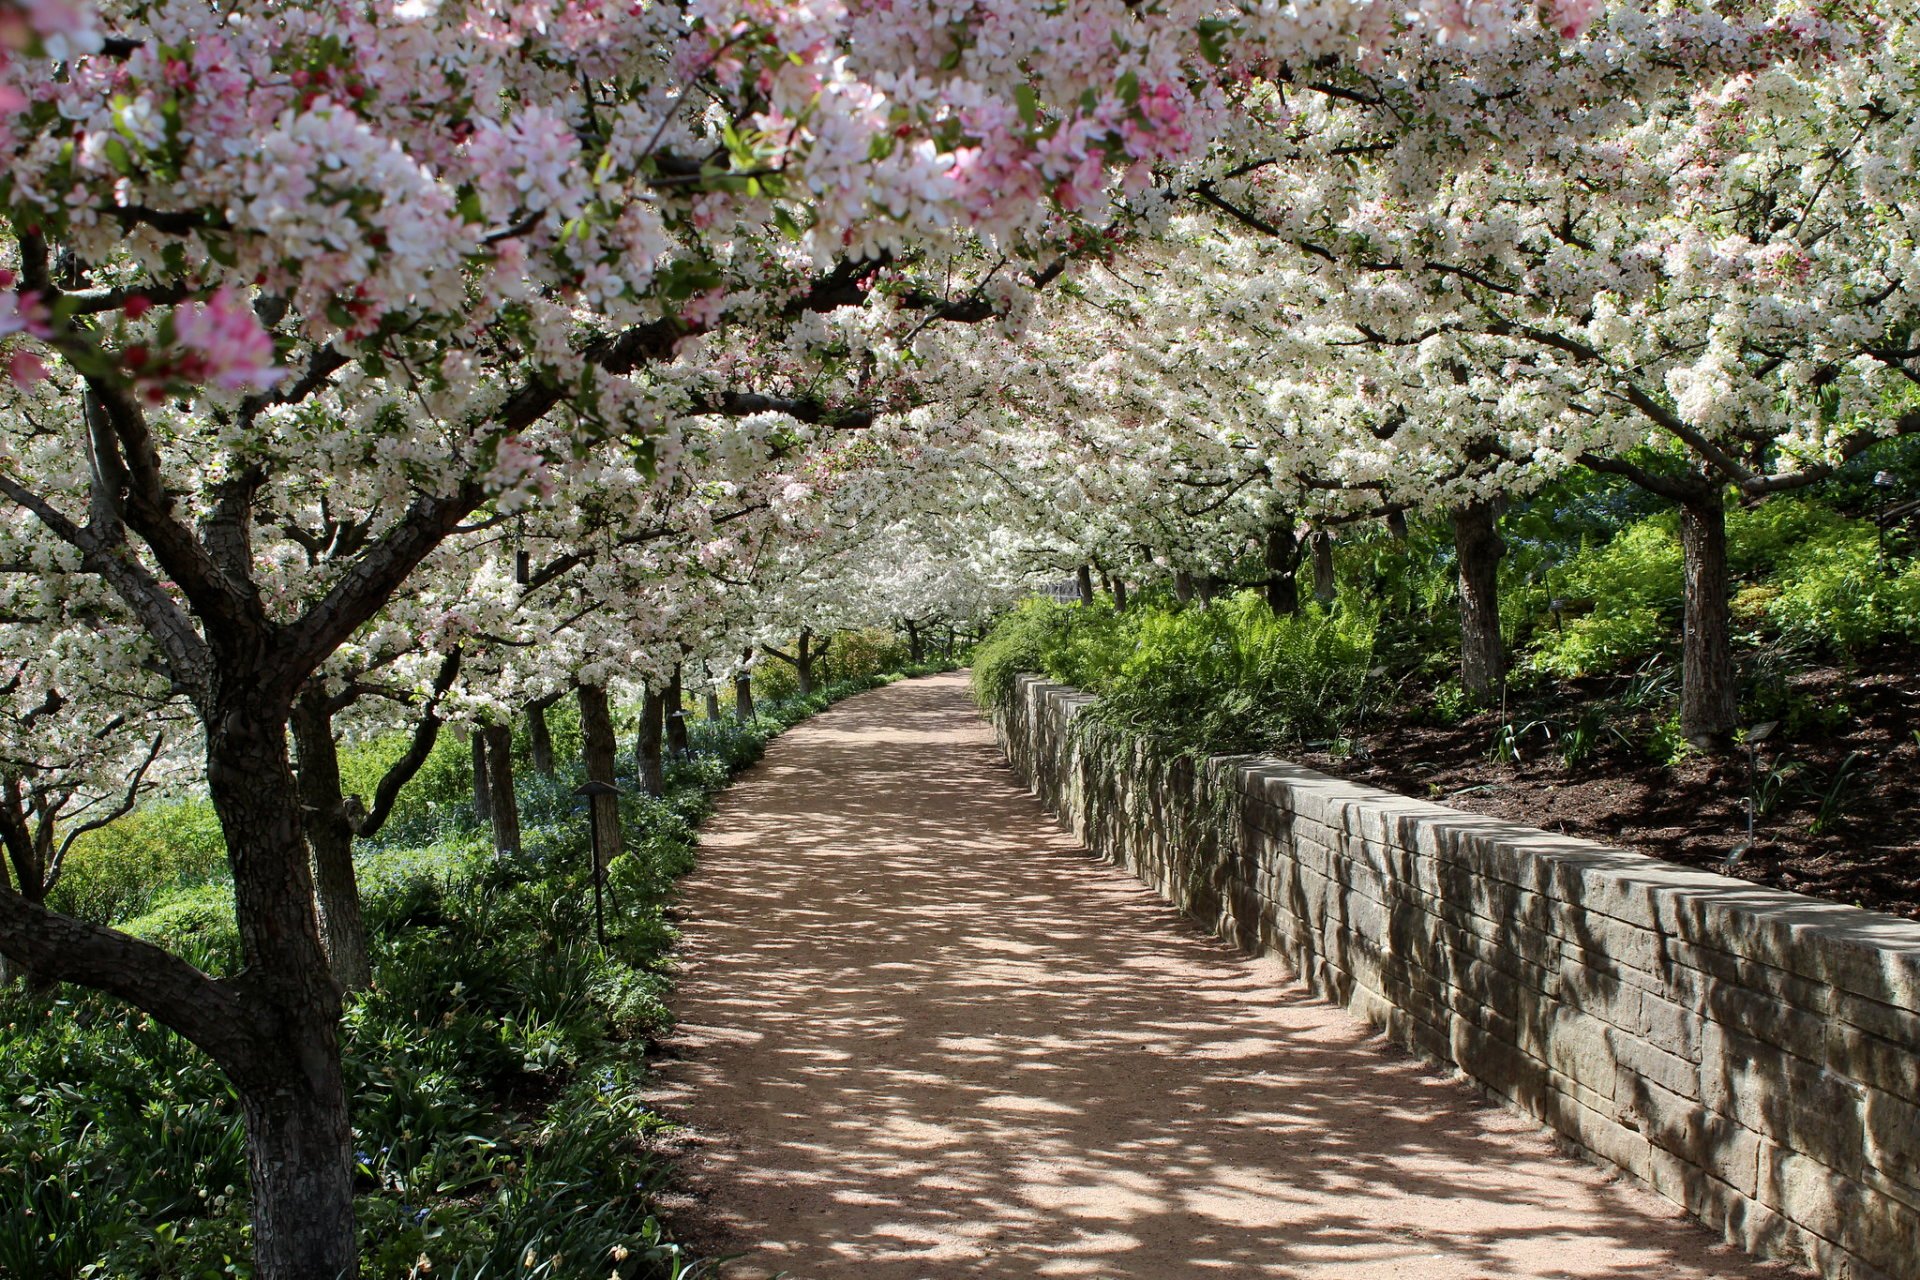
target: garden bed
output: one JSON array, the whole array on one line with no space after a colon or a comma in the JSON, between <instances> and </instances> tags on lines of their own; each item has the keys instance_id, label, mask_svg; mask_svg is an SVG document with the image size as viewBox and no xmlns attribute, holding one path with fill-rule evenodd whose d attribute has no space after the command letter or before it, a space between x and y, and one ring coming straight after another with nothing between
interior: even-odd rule
<instances>
[{"instance_id":1,"label":"garden bed","mask_svg":"<svg viewBox=\"0 0 1920 1280\"><path fill-rule=\"evenodd\" d=\"M1920 683L1920 654L1889 650L1847 668L1808 666L1787 677L1789 714L1753 749L1712 756L1688 752L1668 764L1649 754L1650 729L1622 710L1618 684L1598 681L1560 684L1450 724L1437 724L1431 703L1396 706L1356 736L1349 750L1293 750L1286 755L1325 772L1477 813L1497 816L1773 886L1920 919ZM1746 805L1756 799L1754 836L1748 848Z\"/></svg>"}]
</instances>

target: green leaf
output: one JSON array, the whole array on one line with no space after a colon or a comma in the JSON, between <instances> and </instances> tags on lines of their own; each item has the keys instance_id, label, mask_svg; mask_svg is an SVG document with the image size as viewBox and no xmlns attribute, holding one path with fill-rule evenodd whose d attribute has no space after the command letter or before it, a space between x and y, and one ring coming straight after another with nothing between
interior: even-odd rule
<instances>
[{"instance_id":1,"label":"green leaf","mask_svg":"<svg viewBox=\"0 0 1920 1280\"><path fill-rule=\"evenodd\" d=\"M1021 119L1030 129L1037 126L1039 118L1039 105L1034 89L1028 84L1023 83L1015 87L1014 93L1017 109Z\"/></svg>"},{"instance_id":2,"label":"green leaf","mask_svg":"<svg viewBox=\"0 0 1920 1280\"><path fill-rule=\"evenodd\" d=\"M1232 23L1226 19L1208 18L1200 21L1198 25L1198 33L1202 55L1212 64L1221 65L1226 59L1226 41L1233 33Z\"/></svg>"},{"instance_id":3,"label":"green leaf","mask_svg":"<svg viewBox=\"0 0 1920 1280\"><path fill-rule=\"evenodd\" d=\"M1140 92L1139 76L1133 71L1127 71L1116 84L1116 93L1129 107L1137 104Z\"/></svg>"}]
</instances>

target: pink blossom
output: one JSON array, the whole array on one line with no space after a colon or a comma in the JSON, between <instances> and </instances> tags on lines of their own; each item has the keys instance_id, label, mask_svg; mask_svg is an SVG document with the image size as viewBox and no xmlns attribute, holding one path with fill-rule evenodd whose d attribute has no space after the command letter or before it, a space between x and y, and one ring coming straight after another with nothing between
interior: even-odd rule
<instances>
[{"instance_id":1,"label":"pink blossom","mask_svg":"<svg viewBox=\"0 0 1920 1280\"><path fill-rule=\"evenodd\" d=\"M218 289L203 303L188 302L174 308L173 325L178 350L162 368L177 381L206 384L229 390L270 388L283 372L275 364L274 343L244 299L228 288Z\"/></svg>"},{"instance_id":2,"label":"pink blossom","mask_svg":"<svg viewBox=\"0 0 1920 1280\"><path fill-rule=\"evenodd\" d=\"M1574 39L1583 33L1599 15L1603 6L1602 0L1552 0L1551 21L1563 38Z\"/></svg>"},{"instance_id":3,"label":"pink blossom","mask_svg":"<svg viewBox=\"0 0 1920 1280\"><path fill-rule=\"evenodd\" d=\"M30 388L46 378L48 374L45 364L35 353L21 350L13 353L9 363L9 375L14 384L23 389Z\"/></svg>"}]
</instances>

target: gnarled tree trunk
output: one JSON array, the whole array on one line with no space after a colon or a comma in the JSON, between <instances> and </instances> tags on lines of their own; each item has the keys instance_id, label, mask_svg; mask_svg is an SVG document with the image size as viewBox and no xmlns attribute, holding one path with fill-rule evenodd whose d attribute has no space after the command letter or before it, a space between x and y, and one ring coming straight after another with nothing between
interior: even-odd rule
<instances>
[{"instance_id":1,"label":"gnarled tree trunk","mask_svg":"<svg viewBox=\"0 0 1920 1280\"><path fill-rule=\"evenodd\" d=\"M316 1280L357 1274L358 1259L353 1220L350 1130L338 1035L342 996L329 971L314 909L314 890L298 788L288 758L285 706L262 706L246 690L217 693L207 723L207 785L229 850L244 978L242 1001L253 1032L218 1056L239 1094L247 1130L256 1272L280 1280Z\"/></svg>"},{"instance_id":2,"label":"gnarled tree trunk","mask_svg":"<svg viewBox=\"0 0 1920 1280\"><path fill-rule=\"evenodd\" d=\"M1501 633L1498 590L1498 568L1506 546L1498 531L1496 506L1489 502L1475 502L1453 509L1450 518L1457 557L1461 643L1461 683L1466 693L1481 704L1497 698L1506 674L1506 658Z\"/></svg>"},{"instance_id":3,"label":"gnarled tree trunk","mask_svg":"<svg viewBox=\"0 0 1920 1280\"><path fill-rule=\"evenodd\" d=\"M525 709L527 719L530 762L534 771L544 776L553 776L555 769L551 732L546 717L546 711L561 695L557 693L528 702Z\"/></svg>"},{"instance_id":4,"label":"gnarled tree trunk","mask_svg":"<svg viewBox=\"0 0 1920 1280\"><path fill-rule=\"evenodd\" d=\"M1300 545L1291 517L1283 517L1268 523L1264 542L1264 566L1266 570L1265 593L1270 610L1276 615L1292 614L1299 610L1297 578Z\"/></svg>"},{"instance_id":5,"label":"gnarled tree trunk","mask_svg":"<svg viewBox=\"0 0 1920 1280\"><path fill-rule=\"evenodd\" d=\"M1079 603L1084 606L1090 606L1094 601L1094 591L1091 566L1083 563L1076 570L1076 580Z\"/></svg>"},{"instance_id":6,"label":"gnarled tree trunk","mask_svg":"<svg viewBox=\"0 0 1920 1280\"><path fill-rule=\"evenodd\" d=\"M475 725L470 734L473 786L472 806L476 820L485 823L492 822L493 811L486 742L483 730Z\"/></svg>"},{"instance_id":7,"label":"gnarled tree trunk","mask_svg":"<svg viewBox=\"0 0 1920 1280\"><path fill-rule=\"evenodd\" d=\"M755 711L752 689L751 671L747 665L752 656L753 650L749 645L743 652L740 666L734 675L735 715L742 720L750 720L754 717Z\"/></svg>"},{"instance_id":8,"label":"gnarled tree trunk","mask_svg":"<svg viewBox=\"0 0 1920 1280\"><path fill-rule=\"evenodd\" d=\"M636 769L639 788L646 795L657 797L665 794L663 752L663 718L666 700L663 692L649 686L644 697L636 737Z\"/></svg>"},{"instance_id":9,"label":"gnarled tree trunk","mask_svg":"<svg viewBox=\"0 0 1920 1280\"><path fill-rule=\"evenodd\" d=\"M913 619L905 619L905 625L908 641L910 663L919 664L925 660L924 641L917 621Z\"/></svg>"},{"instance_id":10,"label":"gnarled tree trunk","mask_svg":"<svg viewBox=\"0 0 1920 1280\"><path fill-rule=\"evenodd\" d=\"M483 730L495 851L500 856L519 856L523 850L511 758L512 734L510 725L488 725Z\"/></svg>"},{"instance_id":11,"label":"gnarled tree trunk","mask_svg":"<svg viewBox=\"0 0 1920 1280\"><path fill-rule=\"evenodd\" d=\"M684 757L690 753L690 745L684 705L684 691L681 665L676 663L666 690L665 729L668 750L675 756Z\"/></svg>"},{"instance_id":12,"label":"gnarled tree trunk","mask_svg":"<svg viewBox=\"0 0 1920 1280\"><path fill-rule=\"evenodd\" d=\"M312 856L317 917L322 942L335 980L347 991L365 990L372 983L368 943L353 857L354 831L346 809L328 698L322 687L308 686L294 702L290 722L298 759L297 779L304 830Z\"/></svg>"},{"instance_id":13,"label":"gnarled tree trunk","mask_svg":"<svg viewBox=\"0 0 1920 1280\"><path fill-rule=\"evenodd\" d=\"M580 711L583 745L583 764L588 781L616 785L617 742L607 691L604 686L582 683L577 687L576 696ZM623 839L621 820L617 804L604 803L590 806L593 821L597 827L597 846L602 866L621 851Z\"/></svg>"},{"instance_id":14,"label":"gnarled tree trunk","mask_svg":"<svg viewBox=\"0 0 1920 1280\"><path fill-rule=\"evenodd\" d=\"M1314 583L1313 592L1315 600L1323 605L1331 605L1337 600L1337 591L1332 534L1326 530L1316 530L1310 536L1310 544Z\"/></svg>"},{"instance_id":15,"label":"gnarled tree trunk","mask_svg":"<svg viewBox=\"0 0 1920 1280\"><path fill-rule=\"evenodd\" d=\"M1724 744L1737 726L1738 702L1731 647L1729 572L1724 493L1718 485L1712 483L1680 503L1684 586L1683 676L1680 709L1681 731L1686 737L1711 747Z\"/></svg>"}]
</instances>

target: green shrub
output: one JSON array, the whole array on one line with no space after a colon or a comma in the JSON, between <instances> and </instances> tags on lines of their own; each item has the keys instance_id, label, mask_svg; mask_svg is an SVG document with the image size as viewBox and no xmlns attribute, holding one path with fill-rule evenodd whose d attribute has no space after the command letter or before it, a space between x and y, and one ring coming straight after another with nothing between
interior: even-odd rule
<instances>
[{"instance_id":1,"label":"green shrub","mask_svg":"<svg viewBox=\"0 0 1920 1280\"><path fill-rule=\"evenodd\" d=\"M57 910L95 922L108 923L147 911L159 895L170 889L204 883L225 871L225 841L210 800L192 797L148 805L101 829L83 834L75 842L48 904Z\"/></svg>"},{"instance_id":2,"label":"green shrub","mask_svg":"<svg viewBox=\"0 0 1920 1280\"><path fill-rule=\"evenodd\" d=\"M1296 614L1275 617L1258 593L1245 592L1204 606L1139 605L1119 615L1102 604L1084 607L1032 600L1003 620L975 652L973 676L977 696L989 704L1006 700L1021 672L1036 672L1102 695L1101 717L1184 750L1236 752L1343 734L1360 718L1371 697L1375 614L1365 609L1309 605Z\"/></svg>"}]
</instances>

